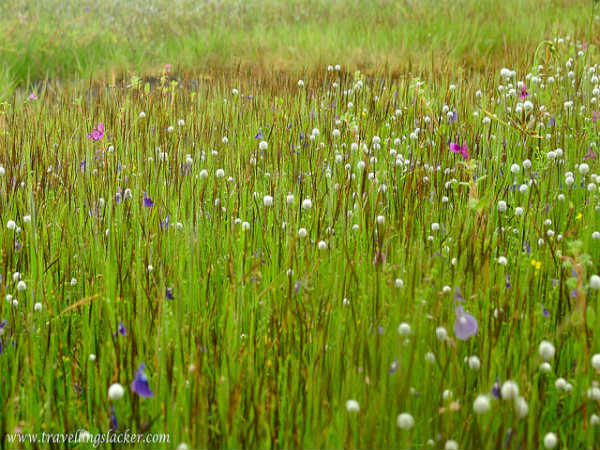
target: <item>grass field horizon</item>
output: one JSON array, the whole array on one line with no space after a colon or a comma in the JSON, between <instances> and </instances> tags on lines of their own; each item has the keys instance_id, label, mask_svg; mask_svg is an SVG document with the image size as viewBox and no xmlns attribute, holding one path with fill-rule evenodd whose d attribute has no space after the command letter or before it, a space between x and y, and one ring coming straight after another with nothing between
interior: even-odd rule
<instances>
[{"instance_id":1,"label":"grass field horizon","mask_svg":"<svg viewBox=\"0 0 600 450\"><path fill-rule=\"evenodd\" d=\"M600 442L600 106L599 10L595 2L512 0L403 1L317 0L92 2L0 2L0 260L0 448L240 448L597 449Z\"/></svg>"}]
</instances>

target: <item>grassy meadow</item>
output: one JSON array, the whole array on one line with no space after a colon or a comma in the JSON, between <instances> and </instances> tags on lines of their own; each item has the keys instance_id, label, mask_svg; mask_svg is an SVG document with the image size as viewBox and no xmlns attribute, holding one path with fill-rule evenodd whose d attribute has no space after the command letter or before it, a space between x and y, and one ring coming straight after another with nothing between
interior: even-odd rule
<instances>
[{"instance_id":1,"label":"grassy meadow","mask_svg":"<svg viewBox=\"0 0 600 450\"><path fill-rule=\"evenodd\" d=\"M600 448L600 88L599 9L594 2L513 0L399 1L202 1L92 2L18 0L0 5L0 448L308 448L527 449ZM142 437L136 444L118 440L130 432ZM169 442L150 440L165 434Z\"/></svg>"}]
</instances>

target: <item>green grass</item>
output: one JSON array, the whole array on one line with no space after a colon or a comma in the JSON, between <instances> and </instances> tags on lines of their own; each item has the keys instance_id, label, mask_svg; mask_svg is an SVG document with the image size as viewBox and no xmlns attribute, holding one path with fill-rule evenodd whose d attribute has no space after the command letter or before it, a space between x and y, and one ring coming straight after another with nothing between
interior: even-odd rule
<instances>
[{"instance_id":1,"label":"green grass","mask_svg":"<svg viewBox=\"0 0 600 450\"><path fill-rule=\"evenodd\" d=\"M600 351L599 297L587 281L598 270L599 245L591 233L600 229L598 192L578 187L583 178L576 169L591 145L598 152L591 65L598 61L598 51L569 41L538 51L541 83L526 82L535 109L517 114L518 94L500 95L498 71L474 81L456 74L393 81L333 71L306 78L304 88L291 78L206 80L184 88L164 75L158 85L74 85L38 90L39 101L19 91L11 103L3 103L0 118L0 163L6 172L0 179L0 264L3 278L0 317L7 320L1 339L0 430L6 448L33 446L8 442L10 433L108 431L113 406L120 431L170 433L170 448L184 441L192 448L443 448L450 439L464 448L542 448L545 433L557 432L560 448L597 447L600 428L591 422L600 405L586 394L600 376L590 365L591 356ZM514 379L528 405L528 415L519 419L512 401L491 399L491 411L478 417L471 408L476 395L490 393L496 380ZM464 342L454 337L455 288L462 290L464 306L478 321L479 333ZM139 364L144 362L154 396L143 400L128 389ZM538 345L546 339L557 347L550 373L541 372ZM407 432L396 427L396 416L405 410L414 416L415 427ZM468 143L470 159L448 151L448 140ZM106 394L112 382L126 387L124 399L111 401ZM107 135L97 143L85 137L101 121ZM571 393L554 388L558 376L573 384ZM410 323L411 335L402 338L396 330L401 322ZM599 168L597 159L589 159L588 185ZM481 362L479 370L472 370L464 360L475 354ZM356 398L360 412L346 412L345 401ZM530 185L526 194L511 189L515 180ZM515 65L518 80L535 68ZM448 122L444 106L458 113L458 122ZM560 146L564 155L552 161L545 155ZM575 185L566 188L565 172L575 172ZM548 81L557 63L563 68L553 84ZM269 149L259 149L258 130L263 132ZM566 59L573 57L573 78L567 78ZM449 332L446 340L435 338L440 325ZM506 214L497 209L501 199L509 204ZM272 207L262 204L265 194L274 198ZM17 291L18 271L27 288ZM312 209L300 207L304 198L312 199ZM517 162L521 172L513 176L508 169ZM144 191L156 204L144 207ZM116 199L129 188L133 198ZM6 228L13 219L20 232ZM426 353L432 352L436 362L426 362ZM128 333L117 333L121 322Z\"/></svg>"},{"instance_id":2,"label":"green grass","mask_svg":"<svg viewBox=\"0 0 600 450\"><path fill-rule=\"evenodd\" d=\"M598 156L598 24L592 2L558 0L460 1L211 1L86 2L48 0L40 5L23 0L0 4L0 370L0 448L88 448L89 443L33 443L27 440L42 433L107 432L115 416L118 437L125 432L169 434L170 443L96 444L103 448L260 448L452 448L451 440L461 448L544 449L546 433L557 433L558 448L597 448L600 437L599 369L592 366L592 355L600 355L600 299L590 276L600 273L600 211ZM478 322L478 333L464 341L454 331L459 303ZM509 380L516 382L527 411L509 399L495 399L491 390ZM144 362L152 397L140 398L129 385ZM545 339L557 350L544 372L539 347ZM477 416L472 405L479 395L488 395L490 411ZM397 416L406 411L415 419L410 431L397 426ZM107 390L116 382L124 387L124 398L110 399ZM86 136L101 122L106 135L96 142ZM469 158L449 150L455 142L468 145ZM525 82L532 109L524 108L519 81ZM514 68L516 75L504 80L500 68ZM346 401L357 400L360 411L347 411ZM409 323L410 334L400 335L399 324Z\"/></svg>"},{"instance_id":3,"label":"green grass","mask_svg":"<svg viewBox=\"0 0 600 450\"><path fill-rule=\"evenodd\" d=\"M592 2L580 0L511 0L500 3L492 0L460 0L452 1L412 0L403 2L359 0L345 1L306 0L289 2L228 0L211 2L153 0L142 2L123 2L112 0L104 2L48 0L37 6L26 0L0 4L0 57L4 64L0 76L1 95L8 99L15 87L26 88L39 81L73 79L109 79L127 76L128 72L152 73L171 62L180 77L194 77L242 69L269 76L275 71L294 72L313 71L328 64L343 63L348 71L403 73L412 72L447 73L463 66L467 71L481 74L508 64L526 63L541 39L569 33L575 38L597 43L598 25L592 19Z\"/></svg>"}]
</instances>

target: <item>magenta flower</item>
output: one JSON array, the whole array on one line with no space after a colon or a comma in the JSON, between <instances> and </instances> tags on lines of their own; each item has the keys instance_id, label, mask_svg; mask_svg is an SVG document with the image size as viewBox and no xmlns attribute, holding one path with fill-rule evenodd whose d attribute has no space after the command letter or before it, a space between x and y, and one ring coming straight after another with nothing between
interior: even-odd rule
<instances>
[{"instance_id":1,"label":"magenta flower","mask_svg":"<svg viewBox=\"0 0 600 450\"><path fill-rule=\"evenodd\" d=\"M527 90L527 88L525 83L521 89L520 95L520 99L523 100L529 97L530 95Z\"/></svg>"},{"instance_id":2,"label":"magenta flower","mask_svg":"<svg viewBox=\"0 0 600 450\"><path fill-rule=\"evenodd\" d=\"M29 96L28 95L29 100L38 100L38 98L34 92L31 92Z\"/></svg>"},{"instance_id":3,"label":"magenta flower","mask_svg":"<svg viewBox=\"0 0 600 450\"><path fill-rule=\"evenodd\" d=\"M459 153L462 155L464 159L468 159L469 157L468 147L467 147L466 143L461 146L457 143L451 143L450 146L450 150L454 153Z\"/></svg>"},{"instance_id":4,"label":"magenta flower","mask_svg":"<svg viewBox=\"0 0 600 450\"><path fill-rule=\"evenodd\" d=\"M459 305L460 306L456 306L455 311L456 319L454 325L454 332L457 338L461 340L466 340L473 336L477 332L478 328L477 321L472 315L465 311L463 307Z\"/></svg>"},{"instance_id":5,"label":"magenta flower","mask_svg":"<svg viewBox=\"0 0 600 450\"><path fill-rule=\"evenodd\" d=\"M591 146L590 146L587 153L584 157L584 160L591 159L597 159L597 155L596 153Z\"/></svg>"},{"instance_id":6,"label":"magenta flower","mask_svg":"<svg viewBox=\"0 0 600 450\"><path fill-rule=\"evenodd\" d=\"M96 141L100 140L105 137L104 136L104 132L105 130L104 126L102 122L100 122L95 130L94 128L91 133L87 135L88 140L90 138Z\"/></svg>"}]
</instances>

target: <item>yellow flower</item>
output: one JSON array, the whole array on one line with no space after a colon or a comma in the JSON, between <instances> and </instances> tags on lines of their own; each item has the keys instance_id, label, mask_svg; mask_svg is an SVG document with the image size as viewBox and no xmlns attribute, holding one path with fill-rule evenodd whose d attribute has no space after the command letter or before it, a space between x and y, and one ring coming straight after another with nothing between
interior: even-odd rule
<instances>
[{"instance_id":1,"label":"yellow flower","mask_svg":"<svg viewBox=\"0 0 600 450\"><path fill-rule=\"evenodd\" d=\"M531 265L537 270L539 270L541 268L542 264L542 262L534 259L531 260Z\"/></svg>"},{"instance_id":2,"label":"yellow flower","mask_svg":"<svg viewBox=\"0 0 600 450\"><path fill-rule=\"evenodd\" d=\"M583 217L582 213L578 213L576 217L576 220L581 220L582 216Z\"/></svg>"}]
</instances>

